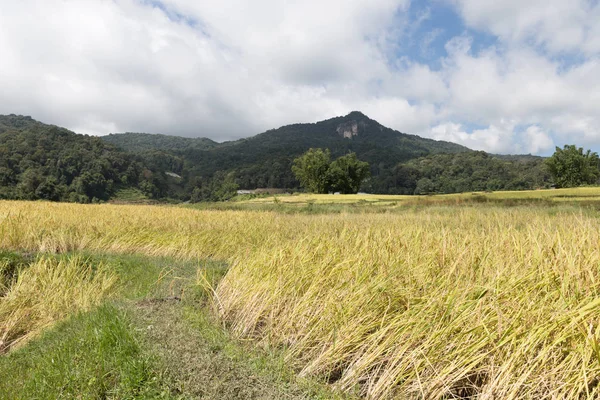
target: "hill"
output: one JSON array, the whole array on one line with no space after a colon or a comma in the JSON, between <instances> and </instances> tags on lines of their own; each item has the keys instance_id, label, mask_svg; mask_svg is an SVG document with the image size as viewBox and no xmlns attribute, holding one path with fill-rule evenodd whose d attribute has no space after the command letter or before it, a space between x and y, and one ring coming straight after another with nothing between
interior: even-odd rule
<instances>
[{"instance_id":1,"label":"hill","mask_svg":"<svg viewBox=\"0 0 600 400\"><path fill-rule=\"evenodd\" d=\"M356 153L360 159L370 163L375 181L382 171L391 169L399 163L431 154L469 152L467 148L453 143L437 141L403 133L387 128L359 112L352 112L346 116L334 118L316 123L294 124L267 131L250 138L208 146L200 146L196 143L208 143L206 139L193 139L161 137L155 139L162 144L154 148L184 159L187 178L192 186L197 186L220 171L234 174L236 183L241 187L251 189L261 187L288 188L298 188L298 183L291 171L292 160L311 148L329 148L334 158L352 151ZM140 138L139 134L107 135L104 139L120 147L133 149L127 145ZM135 147L136 152L145 150L150 142L146 134L143 145ZM178 146L188 142L190 146Z\"/></svg>"},{"instance_id":2,"label":"hill","mask_svg":"<svg viewBox=\"0 0 600 400\"><path fill-rule=\"evenodd\" d=\"M183 164L181 173L185 178L186 192L205 185L218 174L231 177L240 188L249 189L264 187L281 188L298 188L298 183L291 171L292 160L311 148L329 148L334 159L351 151L356 153L359 159L369 162L372 176L362 189L374 193L407 194L437 192L450 193L473 190L503 190L530 189L547 185L549 178L542 169L542 158L530 156L499 156L473 151L463 146L449 142L437 141L399 132L386 127L356 111L347 115L315 123L289 125L267 131L252 137L233 142L215 143L207 139L191 139L160 135L121 134L104 137L108 141L118 146L143 153L151 147L151 143L159 143L154 149L178 158ZM140 143L132 148L130 143Z\"/></svg>"},{"instance_id":3,"label":"hill","mask_svg":"<svg viewBox=\"0 0 600 400\"><path fill-rule=\"evenodd\" d=\"M120 188L142 188L150 195L154 194L160 197L161 187L166 188L162 174L147 167L142 160L129 153L121 151L114 146L97 137L77 134L66 129L41 123L25 116L8 115L0 117L0 199L14 199L88 202L98 200L107 200Z\"/></svg>"},{"instance_id":4,"label":"hill","mask_svg":"<svg viewBox=\"0 0 600 400\"><path fill-rule=\"evenodd\" d=\"M207 150L218 146L218 143L208 138L189 138L159 134L137 133L124 133L120 134L110 134L101 138L107 142L110 143L123 150L133 152L141 152L151 150L157 150L170 152L186 150L187 149Z\"/></svg>"},{"instance_id":5,"label":"hill","mask_svg":"<svg viewBox=\"0 0 600 400\"><path fill-rule=\"evenodd\" d=\"M125 193L130 197L200 201L226 199L232 196L237 188L251 189L263 187L297 189L299 185L291 170L292 161L310 148L329 148L334 158L352 151L362 160L370 163L372 177L363 184L362 190L373 193L392 194L452 193L466 191L531 189L550 185L540 156L498 156L472 150L453 143L431 140L389 129L359 112L353 112L348 115L315 123L290 125L267 131L253 137L230 142L218 143L206 138L184 138L172 136L137 133L114 134L102 137L80 135L63 128L38 122L29 117L13 115L0 116L0 199L40 199L85 202L110 199Z\"/></svg>"}]
</instances>

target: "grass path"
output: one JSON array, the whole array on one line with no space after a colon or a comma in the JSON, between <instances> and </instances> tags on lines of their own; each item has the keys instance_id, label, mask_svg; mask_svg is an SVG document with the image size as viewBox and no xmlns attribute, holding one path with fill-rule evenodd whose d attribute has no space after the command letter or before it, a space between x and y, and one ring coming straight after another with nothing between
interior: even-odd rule
<instances>
[{"instance_id":1,"label":"grass path","mask_svg":"<svg viewBox=\"0 0 600 400\"><path fill-rule=\"evenodd\" d=\"M162 361L172 394L181 394L186 398L236 400L305 399L310 397L303 394L302 390L289 384L283 384L272 377L262 375L228 353L226 348L228 344L213 334L207 337L206 333L212 331L215 327L207 327L205 317L195 315L196 325L186 314L185 306L178 301L168 300L166 301L140 301L135 306L135 324L138 330L143 332L144 344Z\"/></svg>"},{"instance_id":2,"label":"grass path","mask_svg":"<svg viewBox=\"0 0 600 400\"><path fill-rule=\"evenodd\" d=\"M239 342L229 336L210 311L207 297L195 283L195 271L187 266L172 271L146 298L129 302L124 306L133 316L135 328L141 335L144 347L161 361L162 373L167 381L173 395L179 395L184 399L261 400L341 399L341 395L335 394L316 382L307 380L298 380L294 372L286 366L281 352L260 350ZM224 274L227 267L220 263L208 262L202 266L206 272L205 276L214 285Z\"/></svg>"},{"instance_id":3,"label":"grass path","mask_svg":"<svg viewBox=\"0 0 600 400\"><path fill-rule=\"evenodd\" d=\"M233 339L217 321L211 311L207 294L196 283L196 272L201 269L212 284L216 284L226 271L224 263L209 261L183 262L165 258L90 254L81 256L90 264L102 263L117 273L122 284L119 295L88 311L74 314L46 330L24 345L0 357L0 400L37 399L161 399L252 400L345 399L318 382L299 379L284 362L280 351L267 351ZM57 256L58 260L68 260L70 256Z\"/></svg>"}]
</instances>

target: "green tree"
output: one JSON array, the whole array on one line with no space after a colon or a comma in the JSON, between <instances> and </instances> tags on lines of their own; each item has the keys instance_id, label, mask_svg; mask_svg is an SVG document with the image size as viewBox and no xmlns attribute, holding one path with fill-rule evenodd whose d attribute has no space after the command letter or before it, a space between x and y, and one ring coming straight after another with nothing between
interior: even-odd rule
<instances>
[{"instance_id":1,"label":"green tree","mask_svg":"<svg viewBox=\"0 0 600 400\"><path fill-rule=\"evenodd\" d=\"M545 163L557 187L574 187L586 184L593 184L597 183L600 175L600 168L599 170L600 161L597 153L588 150L584 152L583 148L578 148L574 145L565 145L563 149L557 147L555 152Z\"/></svg>"},{"instance_id":2,"label":"green tree","mask_svg":"<svg viewBox=\"0 0 600 400\"><path fill-rule=\"evenodd\" d=\"M327 193L329 188L328 181L329 178L328 173L330 166L330 153L329 149L315 149L311 148L304 154L294 160L292 170L297 179L304 188L310 192L317 193Z\"/></svg>"},{"instance_id":3,"label":"green tree","mask_svg":"<svg viewBox=\"0 0 600 400\"><path fill-rule=\"evenodd\" d=\"M226 174L224 171L217 171L211 179L204 182L200 180L196 182L196 186L193 190L191 196L191 202L195 203L205 201L226 201L234 197L237 193L238 186L233 173Z\"/></svg>"},{"instance_id":4,"label":"green tree","mask_svg":"<svg viewBox=\"0 0 600 400\"><path fill-rule=\"evenodd\" d=\"M426 194L430 194L434 192L435 192L435 186L433 182L428 178L422 178L417 181L417 182L414 194L421 195Z\"/></svg>"},{"instance_id":5,"label":"green tree","mask_svg":"<svg viewBox=\"0 0 600 400\"><path fill-rule=\"evenodd\" d=\"M212 183L212 193L213 201L226 201L232 198L237 194L238 186L235 181L233 173L226 174L222 171L218 171L213 178Z\"/></svg>"},{"instance_id":6,"label":"green tree","mask_svg":"<svg viewBox=\"0 0 600 400\"><path fill-rule=\"evenodd\" d=\"M53 201L59 201L61 198L66 187L60 185L55 177L46 177L38 186L35 191L35 195L40 199L48 200Z\"/></svg>"},{"instance_id":7,"label":"green tree","mask_svg":"<svg viewBox=\"0 0 600 400\"><path fill-rule=\"evenodd\" d=\"M356 154L352 152L335 160L330 166L328 172L329 178L328 178L331 190L345 194L352 194L358 192L362 183L370 174L370 168L368 163L361 161L357 158Z\"/></svg>"}]
</instances>

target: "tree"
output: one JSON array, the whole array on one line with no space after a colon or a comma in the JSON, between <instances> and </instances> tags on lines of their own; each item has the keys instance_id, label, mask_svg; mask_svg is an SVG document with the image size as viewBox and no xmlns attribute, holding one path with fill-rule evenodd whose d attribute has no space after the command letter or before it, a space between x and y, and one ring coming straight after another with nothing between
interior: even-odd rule
<instances>
[{"instance_id":1,"label":"tree","mask_svg":"<svg viewBox=\"0 0 600 400\"><path fill-rule=\"evenodd\" d=\"M586 184L592 184L597 183L600 175L600 168L599 170L600 161L597 153L588 150L584 153L583 148L578 148L574 145L565 145L563 149L556 147L555 153L549 158L545 162L548 169L554 180L557 187L574 187Z\"/></svg>"},{"instance_id":2,"label":"tree","mask_svg":"<svg viewBox=\"0 0 600 400\"><path fill-rule=\"evenodd\" d=\"M227 174L222 171L217 171L211 179L204 182L200 181L196 182L196 187L192 190L191 201L193 203L205 201L210 201L214 202L219 201L226 201L234 197L237 193L238 185L236 184L234 174L232 173Z\"/></svg>"},{"instance_id":3,"label":"tree","mask_svg":"<svg viewBox=\"0 0 600 400\"><path fill-rule=\"evenodd\" d=\"M345 194L352 194L358 192L362 183L370 174L370 168L368 162L359 161L355 153L350 153L337 159L331 164L328 172L329 178L329 182L331 190Z\"/></svg>"},{"instance_id":4,"label":"tree","mask_svg":"<svg viewBox=\"0 0 600 400\"><path fill-rule=\"evenodd\" d=\"M38 186L35 191L35 195L40 199L48 200L53 201L59 201L61 198L66 187L59 184L55 177L46 177Z\"/></svg>"},{"instance_id":5,"label":"tree","mask_svg":"<svg viewBox=\"0 0 600 400\"><path fill-rule=\"evenodd\" d=\"M328 193L328 173L330 166L330 153L329 149L315 149L311 148L304 154L293 161L292 171L302 186L310 192L317 193Z\"/></svg>"},{"instance_id":6,"label":"tree","mask_svg":"<svg viewBox=\"0 0 600 400\"><path fill-rule=\"evenodd\" d=\"M417 182L414 194L420 195L429 194L433 193L435 190L435 186L433 182L428 178L422 178L417 181Z\"/></svg>"}]
</instances>

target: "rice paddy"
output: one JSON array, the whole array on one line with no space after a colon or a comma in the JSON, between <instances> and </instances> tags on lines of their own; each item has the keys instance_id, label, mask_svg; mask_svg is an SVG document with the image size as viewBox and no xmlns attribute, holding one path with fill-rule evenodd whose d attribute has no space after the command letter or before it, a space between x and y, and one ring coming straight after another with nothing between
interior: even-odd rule
<instances>
[{"instance_id":1,"label":"rice paddy","mask_svg":"<svg viewBox=\"0 0 600 400\"><path fill-rule=\"evenodd\" d=\"M377 197L378 201L393 201L398 206L385 212L290 214L275 211L197 209L176 207L113 205L84 205L24 202L0 202L0 249L47 254L87 251L115 254L133 254L189 260L212 259L227 262L229 270L216 286L199 270L196 285L210 289L213 314L232 334L259 347L277 347L299 376L318 378L339 392L358 393L367 399L527 399L600 398L600 231L597 211L564 204L563 199L593 198L600 195L599 189L537 191L517 196L547 198L557 206L502 206L496 203L429 204L425 207L401 207L402 199ZM81 263L76 259L59 267L46 256L27 268L9 282L0 300L0 334L26 341L5 315L23 315L40 328L61 317L37 310L36 302L10 300L35 296L20 294L28 286L43 299L36 288L55 278L32 279L46 274L75 283L62 293L76 300L81 293L98 293L98 298L108 296L113 283L110 273L99 271L72 274ZM305 198L323 202L350 201L346 196ZM91 294L90 299L72 302L85 310L97 302ZM277 197L282 203L301 196ZM512 198L510 194L482 194Z\"/></svg>"}]
</instances>

